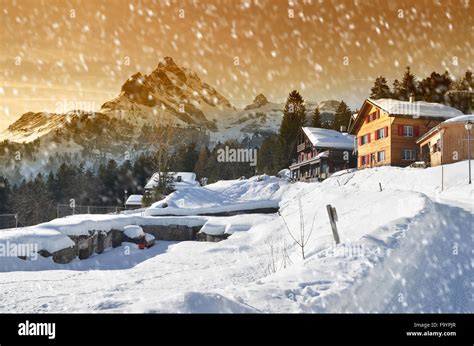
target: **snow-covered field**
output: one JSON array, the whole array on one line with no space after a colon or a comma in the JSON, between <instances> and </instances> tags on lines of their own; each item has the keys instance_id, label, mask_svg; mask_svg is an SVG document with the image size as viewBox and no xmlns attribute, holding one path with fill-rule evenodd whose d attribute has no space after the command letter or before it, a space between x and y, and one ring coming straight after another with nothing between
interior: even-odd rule
<instances>
[{"instance_id":1,"label":"snow-covered field","mask_svg":"<svg viewBox=\"0 0 474 346\"><path fill-rule=\"evenodd\" d=\"M354 172L341 172L321 183L288 183L276 178L229 181L207 186L205 190L182 190L168 197L167 207L182 211L181 215L191 215L190 211L259 202L278 201L282 215L296 238L299 234L300 215L298 205L302 205L306 235L313 229L305 249L305 259L284 226L283 219L276 214L258 214L206 218L209 231L233 229L231 237L218 243L157 241L155 246L146 250L138 250L136 245L125 243L100 255L62 265L41 257L36 261L25 261L10 257L0 269L0 312L289 312L473 312L472 288L473 246L473 188L467 184L467 161L444 167L444 186L441 192L441 168L420 169L385 167ZM327 203L336 208L341 244L335 246L326 210ZM98 223L105 228L109 222L121 227L126 218L150 219L154 216L127 215L111 220L106 217ZM82 229L81 226L67 227L68 220L51 221L65 229ZM43 224L40 229L51 231L51 225ZM184 216L194 221L204 217ZM167 209L158 204L152 210ZM84 225L85 220L76 220L75 224Z\"/></svg>"}]
</instances>

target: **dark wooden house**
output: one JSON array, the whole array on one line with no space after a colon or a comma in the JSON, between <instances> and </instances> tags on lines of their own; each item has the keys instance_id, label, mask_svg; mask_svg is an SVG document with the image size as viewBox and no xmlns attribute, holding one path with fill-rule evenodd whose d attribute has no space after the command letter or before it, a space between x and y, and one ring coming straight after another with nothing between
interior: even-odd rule
<instances>
[{"instance_id":1,"label":"dark wooden house","mask_svg":"<svg viewBox=\"0 0 474 346\"><path fill-rule=\"evenodd\" d=\"M353 168L357 166L356 156L354 154L354 136L346 133L342 133L334 130L309 127L303 127L298 136L296 152L297 156L296 160L290 167L291 176L294 180L301 181L320 181L328 177L333 173L344 169Z\"/></svg>"}]
</instances>

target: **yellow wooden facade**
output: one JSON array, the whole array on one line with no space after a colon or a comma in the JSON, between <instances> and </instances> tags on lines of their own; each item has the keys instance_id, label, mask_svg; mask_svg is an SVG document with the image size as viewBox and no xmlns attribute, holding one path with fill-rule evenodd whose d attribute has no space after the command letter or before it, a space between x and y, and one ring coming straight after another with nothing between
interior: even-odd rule
<instances>
[{"instance_id":1,"label":"yellow wooden facade","mask_svg":"<svg viewBox=\"0 0 474 346\"><path fill-rule=\"evenodd\" d=\"M363 168L387 165L398 166L407 166L420 159L419 147L416 141L424 134L437 125L444 119L428 118L421 117L416 118L405 115L396 115L388 113L368 100L366 100L362 106L349 131L357 137L357 168ZM413 134L408 136L400 132L404 125L413 127ZM410 150L414 156L412 159L403 158L402 153L407 150ZM376 132L382 129L386 129L385 134L383 138L377 138ZM368 143L362 143L360 139L366 135L370 138ZM383 159L380 159L380 153L383 152Z\"/></svg>"}]
</instances>

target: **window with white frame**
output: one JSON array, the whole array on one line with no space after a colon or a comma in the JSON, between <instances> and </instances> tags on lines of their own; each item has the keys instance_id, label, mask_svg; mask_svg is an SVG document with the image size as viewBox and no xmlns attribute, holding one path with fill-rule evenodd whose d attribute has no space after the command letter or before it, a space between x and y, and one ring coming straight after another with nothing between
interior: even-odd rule
<instances>
[{"instance_id":1,"label":"window with white frame","mask_svg":"<svg viewBox=\"0 0 474 346\"><path fill-rule=\"evenodd\" d=\"M385 138L385 128L380 128L382 129L377 130L377 137L375 138L380 139Z\"/></svg>"},{"instance_id":2,"label":"window with white frame","mask_svg":"<svg viewBox=\"0 0 474 346\"><path fill-rule=\"evenodd\" d=\"M404 125L403 128L403 135L406 137L413 137L413 126L408 125Z\"/></svg>"},{"instance_id":3,"label":"window with white frame","mask_svg":"<svg viewBox=\"0 0 474 346\"><path fill-rule=\"evenodd\" d=\"M365 136L364 134L361 138L361 143L362 145L365 144L369 143L369 136L367 133Z\"/></svg>"},{"instance_id":4,"label":"window with white frame","mask_svg":"<svg viewBox=\"0 0 474 346\"><path fill-rule=\"evenodd\" d=\"M412 161L416 159L416 150L410 149L403 149L402 152L402 160L408 160Z\"/></svg>"},{"instance_id":5,"label":"window with white frame","mask_svg":"<svg viewBox=\"0 0 474 346\"><path fill-rule=\"evenodd\" d=\"M382 162L385 161L385 151L380 151L378 152L377 153L377 160L378 162Z\"/></svg>"}]
</instances>

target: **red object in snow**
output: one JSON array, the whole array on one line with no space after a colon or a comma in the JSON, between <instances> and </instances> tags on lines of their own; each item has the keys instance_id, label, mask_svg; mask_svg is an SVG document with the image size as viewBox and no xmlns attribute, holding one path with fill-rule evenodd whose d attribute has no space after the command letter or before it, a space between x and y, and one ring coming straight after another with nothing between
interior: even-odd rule
<instances>
[{"instance_id":1,"label":"red object in snow","mask_svg":"<svg viewBox=\"0 0 474 346\"><path fill-rule=\"evenodd\" d=\"M138 248L142 250L146 248L146 244L147 243L143 242L138 244Z\"/></svg>"}]
</instances>

